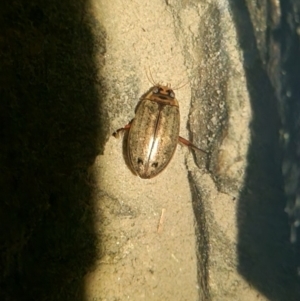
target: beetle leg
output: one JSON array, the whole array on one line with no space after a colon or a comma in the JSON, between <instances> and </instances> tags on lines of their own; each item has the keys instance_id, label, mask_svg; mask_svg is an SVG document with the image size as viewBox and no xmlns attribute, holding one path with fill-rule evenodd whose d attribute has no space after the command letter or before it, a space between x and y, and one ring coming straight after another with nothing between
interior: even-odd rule
<instances>
[{"instance_id":1,"label":"beetle leg","mask_svg":"<svg viewBox=\"0 0 300 301\"><path fill-rule=\"evenodd\" d=\"M192 148L200 151L204 153L208 154L208 152L201 149L196 146L188 140L180 136L179 137L179 143L183 144L189 147L190 148Z\"/></svg>"},{"instance_id":2,"label":"beetle leg","mask_svg":"<svg viewBox=\"0 0 300 301\"><path fill-rule=\"evenodd\" d=\"M125 132L124 131L129 129L131 125L131 121L130 123L124 126L124 127L117 130L113 133L113 135L116 139L117 138L119 137L119 133L121 132Z\"/></svg>"}]
</instances>

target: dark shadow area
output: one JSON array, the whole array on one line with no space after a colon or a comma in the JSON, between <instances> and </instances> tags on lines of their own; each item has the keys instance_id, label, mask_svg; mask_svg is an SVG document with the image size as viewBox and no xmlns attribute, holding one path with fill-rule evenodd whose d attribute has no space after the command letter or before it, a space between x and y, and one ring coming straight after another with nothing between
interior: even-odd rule
<instances>
[{"instance_id":1,"label":"dark shadow area","mask_svg":"<svg viewBox=\"0 0 300 301\"><path fill-rule=\"evenodd\" d=\"M293 241L294 249L296 255L299 280L299 291L300 289L300 227L294 225L300 222L300 206L299 202L300 190L300 103L300 87L299 83L300 71L300 38L299 33L300 5L300 1L287 0L289 1L282 1L281 6L282 15L281 22L281 26L274 32L272 36L276 43L280 45L281 55L278 64L285 71L283 76L279 77L278 74L274 74L273 82L278 81L278 76L281 81L281 85L278 90L280 102L280 109L282 121L282 131L288 135L290 139L282 139L284 155L283 168L283 172L285 183L285 192L287 200L286 212L288 213L291 226L291 241Z\"/></svg>"},{"instance_id":2,"label":"dark shadow area","mask_svg":"<svg viewBox=\"0 0 300 301\"><path fill-rule=\"evenodd\" d=\"M291 301L300 300L299 279L297 275L297 265L296 258L300 254L296 254L290 241L290 229L287 215L284 211L286 204L283 179L281 169L282 157L279 139L280 120L277 109L277 102L274 91L260 59L249 14L244 0L231 0L230 4L238 35L239 42L243 52L245 64L244 68L246 75L248 90L250 95L253 118L250 125L251 133L251 142L248 152L248 166L246 170L244 188L239 198L237 210L239 231L237 248L239 264L239 273L256 289L270 300Z\"/></svg>"},{"instance_id":3,"label":"dark shadow area","mask_svg":"<svg viewBox=\"0 0 300 301\"><path fill-rule=\"evenodd\" d=\"M192 205L196 223L195 224L195 228L197 251L197 277L200 288L199 292L200 300L208 301L212 300L210 295L209 288L209 245L209 232L207 228L205 207L201 197L201 193L196 185L193 180L191 173L189 172L188 176L192 195Z\"/></svg>"},{"instance_id":4,"label":"dark shadow area","mask_svg":"<svg viewBox=\"0 0 300 301\"><path fill-rule=\"evenodd\" d=\"M96 238L93 220L93 188L94 179L90 176L89 169L104 145L104 124L100 119L101 103L103 99L101 81L97 76L100 67L95 65L95 52L99 63L99 49L105 52L104 32L97 28L98 40L92 36L93 21L89 17L87 9L88 2L83 0L21 1L4 1L0 5L0 164L1 168L0 177L0 246L1 250L0 269L0 300L10 301L29 300L85 300L83 276L93 265L99 243Z\"/></svg>"}]
</instances>

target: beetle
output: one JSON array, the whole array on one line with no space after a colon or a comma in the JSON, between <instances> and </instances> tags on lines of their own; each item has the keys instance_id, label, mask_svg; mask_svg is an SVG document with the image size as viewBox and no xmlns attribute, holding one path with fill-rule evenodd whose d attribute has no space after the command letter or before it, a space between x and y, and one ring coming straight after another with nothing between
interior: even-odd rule
<instances>
[{"instance_id":1,"label":"beetle","mask_svg":"<svg viewBox=\"0 0 300 301\"><path fill-rule=\"evenodd\" d=\"M134 119L124 127L117 130L113 135L117 137L120 131L128 131L127 142L127 157L130 169L142 179L148 179L156 176L163 171L171 160L177 147L178 142L206 153L207 152L197 147L189 141L179 136L180 124L180 119L179 104L175 97L175 94L169 85L154 84L145 95L141 97L140 101L136 107Z\"/></svg>"}]
</instances>

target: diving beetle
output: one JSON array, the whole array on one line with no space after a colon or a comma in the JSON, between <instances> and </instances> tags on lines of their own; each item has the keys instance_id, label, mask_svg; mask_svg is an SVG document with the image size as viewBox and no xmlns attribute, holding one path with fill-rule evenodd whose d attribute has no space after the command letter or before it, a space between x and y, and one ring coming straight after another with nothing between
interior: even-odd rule
<instances>
[{"instance_id":1,"label":"diving beetle","mask_svg":"<svg viewBox=\"0 0 300 301\"><path fill-rule=\"evenodd\" d=\"M135 112L135 116L133 120L123 128L117 130L113 135L117 137L119 132L127 130L129 131L127 138L127 153L129 166L133 173L141 178L146 179L153 178L163 171L171 160L174 154L178 142L206 153L207 152L197 147L189 141L179 136L180 124L180 118L179 105L174 92L169 85L165 85L155 84L141 99L136 108Z\"/></svg>"}]
</instances>

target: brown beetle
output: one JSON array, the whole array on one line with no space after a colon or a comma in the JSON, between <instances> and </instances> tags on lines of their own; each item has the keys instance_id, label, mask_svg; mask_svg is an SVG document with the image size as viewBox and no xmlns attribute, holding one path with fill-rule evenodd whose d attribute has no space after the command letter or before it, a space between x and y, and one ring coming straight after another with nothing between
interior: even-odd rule
<instances>
[{"instance_id":1,"label":"brown beetle","mask_svg":"<svg viewBox=\"0 0 300 301\"><path fill-rule=\"evenodd\" d=\"M135 111L135 118L127 125L123 128L117 130L113 135L116 137L120 131L129 130L127 144L127 148L128 162L133 172L140 177L144 179L148 179L154 177L164 170L172 158L176 149L178 142L206 153L206 152L198 148L189 141L179 136L180 122L179 104L175 97L175 93L168 84L167 86L156 84L141 99Z\"/></svg>"}]
</instances>

